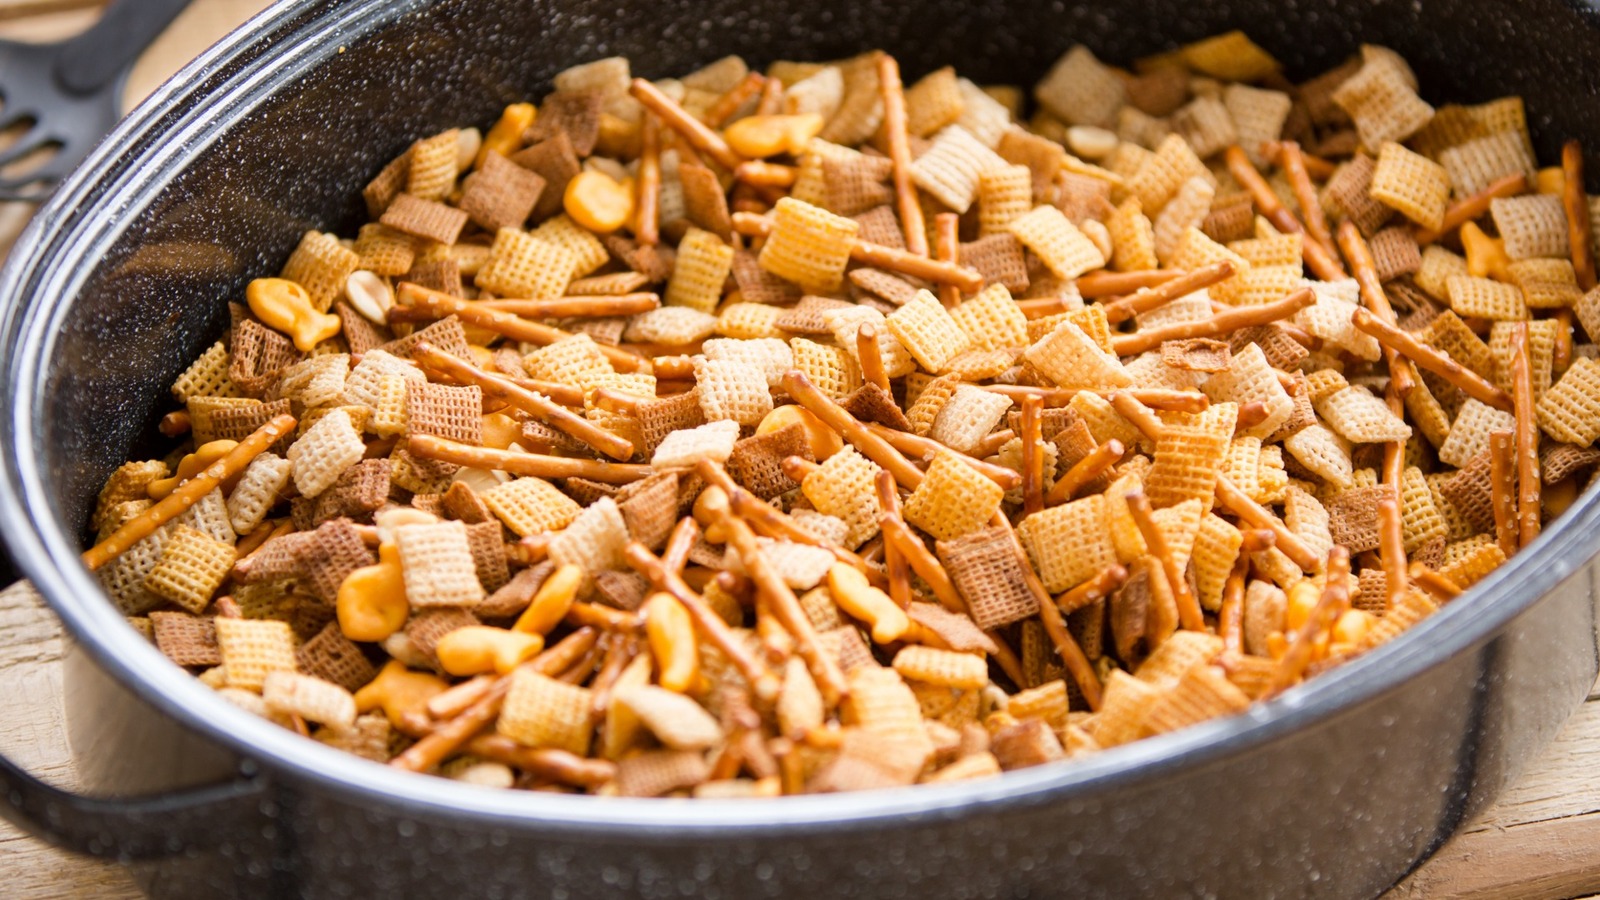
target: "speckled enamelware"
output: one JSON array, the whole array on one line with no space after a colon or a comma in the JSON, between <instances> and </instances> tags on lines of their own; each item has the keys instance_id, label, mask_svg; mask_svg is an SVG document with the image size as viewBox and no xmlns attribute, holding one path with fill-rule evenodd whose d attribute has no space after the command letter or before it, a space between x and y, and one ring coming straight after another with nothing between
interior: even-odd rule
<instances>
[{"instance_id":1,"label":"speckled enamelware","mask_svg":"<svg viewBox=\"0 0 1600 900\"><path fill-rule=\"evenodd\" d=\"M949 61L977 80L1031 83L1076 40L1117 62L1241 26L1303 76L1338 63L1363 40L1395 46L1415 65L1430 99L1470 101L1523 94L1545 160L1568 135L1600 149L1600 19L1590 7L1554 0L1309 0L1098 2L642 0L346 0L277 7L205 55L137 110L64 186L16 247L0 280L5 397L0 398L0 518L8 546L76 638L67 671L69 729L88 792L142 799L90 801L55 792L0 762L0 808L35 831L77 849L132 859L152 892L171 897L762 897L1373 896L1415 866L1542 748L1596 678L1593 574L1600 501L1591 493L1527 551L1447 610L1391 644L1245 715L1104 753L1081 763L1036 768L982 783L762 802L610 800L478 789L383 768L312 743L233 708L163 658L120 620L78 560L89 509L105 474L148 439L172 378L225 327L226 305L251 277L273 273L307 227L354 230L364 182L412 139L458 123L488 123L505 102L540 95L563 66L621 53L645 76L677 74L733 51L753 60L833 58L881 45L899 55L910 77Z\"/></svg>"}]
</instances>

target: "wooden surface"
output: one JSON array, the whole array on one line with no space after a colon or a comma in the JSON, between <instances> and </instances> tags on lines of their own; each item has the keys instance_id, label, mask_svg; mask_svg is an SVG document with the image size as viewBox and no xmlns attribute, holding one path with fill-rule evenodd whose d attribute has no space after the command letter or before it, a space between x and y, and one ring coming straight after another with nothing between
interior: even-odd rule
<instances>
[{"instance_id":1,"label":"wooden surface","mask_svg":"<svg viewBox=\"0 0 1600 900\"><path fill-rule=\"evenodd\" d=\"M1441 849L1432 861L1392 891L1386 900L1433 898L1514 898L1532 900L1579 897L1600 892L1600 694L1593 694L1544 755L1494 807ZM6 727L0 729L0 751L53 783L70 787L74 779L60 708L60 628L30 589L15 587L0 593L0 707ZM0 822L0 895L21 900L53 900L59 898L118 900L141 896L119 866L64 854ZM218 38L268 4L262 0L196 0L140 60L130 78L127 94L131 105ZM97 14L98 0L0 0L0 37L30 40L56 40L89 25ZM31 211L27 206L0 203L0 253L7 249Z\"/></svg>"}]
</instances>

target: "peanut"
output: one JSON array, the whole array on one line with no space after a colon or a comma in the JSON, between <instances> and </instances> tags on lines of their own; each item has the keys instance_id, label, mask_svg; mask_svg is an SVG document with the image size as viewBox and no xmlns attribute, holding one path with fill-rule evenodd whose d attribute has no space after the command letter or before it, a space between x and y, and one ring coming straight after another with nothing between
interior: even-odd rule
<instances>
[{"instance_id":1,"label":"peanut","mask_svg":"<svg viewBox=\"0 0 1600 900\"><path fill-rule=\"evenodd\" d=\"M365 318L378 325L387 325L387 314L394 304L394 294L392 289L382 277L365 270L357 270L346 279L345 294L352 307Z\"/></svg>"}]
</instances>

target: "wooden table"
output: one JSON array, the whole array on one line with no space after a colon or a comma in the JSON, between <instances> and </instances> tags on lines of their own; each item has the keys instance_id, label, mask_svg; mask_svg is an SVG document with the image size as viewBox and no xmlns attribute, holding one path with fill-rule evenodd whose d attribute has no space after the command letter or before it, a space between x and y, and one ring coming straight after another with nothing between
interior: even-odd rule
<instances>
[{"instance_id":1,"label":"wooden table","mask_svg":"<svg viewBox=\"0 0 1600 900\"><path fill-rule=\"evenodd\" d=\"M1434 859L1390 893L1387 900L1433 898L1571 898L1600 893L1600 693L1594 692L1544 755L1499 802L1438 852ZM0 730L0 751L57 785L72 786L73 776L60 707L62 640L58 623L26 586L0 591L0 707L6 727ZM118 865L68 855L29 838L0 821L0 895L21 900L56 898L115 900L142 896ZM137 63L126 94L134 103L193 56L268 3L264 0L196 0ZM0 0L0 37L52 41L87 26L98 15L99 0ZM0 255L10 244L32 210L18 204L0 204Z\"/></svg>"}]
</instances>

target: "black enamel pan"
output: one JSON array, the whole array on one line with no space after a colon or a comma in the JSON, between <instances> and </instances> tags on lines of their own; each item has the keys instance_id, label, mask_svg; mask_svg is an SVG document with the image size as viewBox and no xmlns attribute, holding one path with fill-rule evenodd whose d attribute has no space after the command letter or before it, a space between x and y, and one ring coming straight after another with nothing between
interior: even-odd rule
<instances>
[{"instance_id":1,"label":"black enamel pan","mask_svg":"<svg viewBox=\"0 0 1600 900\"><path fill-rule=\"evenodd\" d=\"M1449 608L1389 645L1248 713L1067 764L1036 768L980 783L766 802L609 800L481 789L386 769L305 740L233 708L165 660L121 620L77 558L99 484L150 435L174 376L226 327L226 304L250 278L273 273L307 227L354 231L364 182L412 139L461 122L487 124L506 102L540 95L560 68L606 55L625 54L643 76L676 75L732 51L752 60L835 58L880 45L897 54L910 77L948 62L980 82L1032 83L1074 41L1118 62L1240 26L1304 77L1339 63L1364 40L1394 46L1414 64L1429 98L1464 102L1523 94L1544 160L1569 136L1600 149L1600 17L1589 5L1549 0L1163 0L1086 3L1069 0L651 0L349 0L279 6L214 48L138 109L67 181L17 245L0 279L0 528L11 553L71 632L66 715L85 790L97 800L59 793L0 759L0 813L73 850L129 859L154 894L177 897L779 897L1374 896L1414 867L1521 770L1582 699L1596 676L1594 574L1600 501L1588 495L1531 547Z\"/></svg>"}]
</instances>

